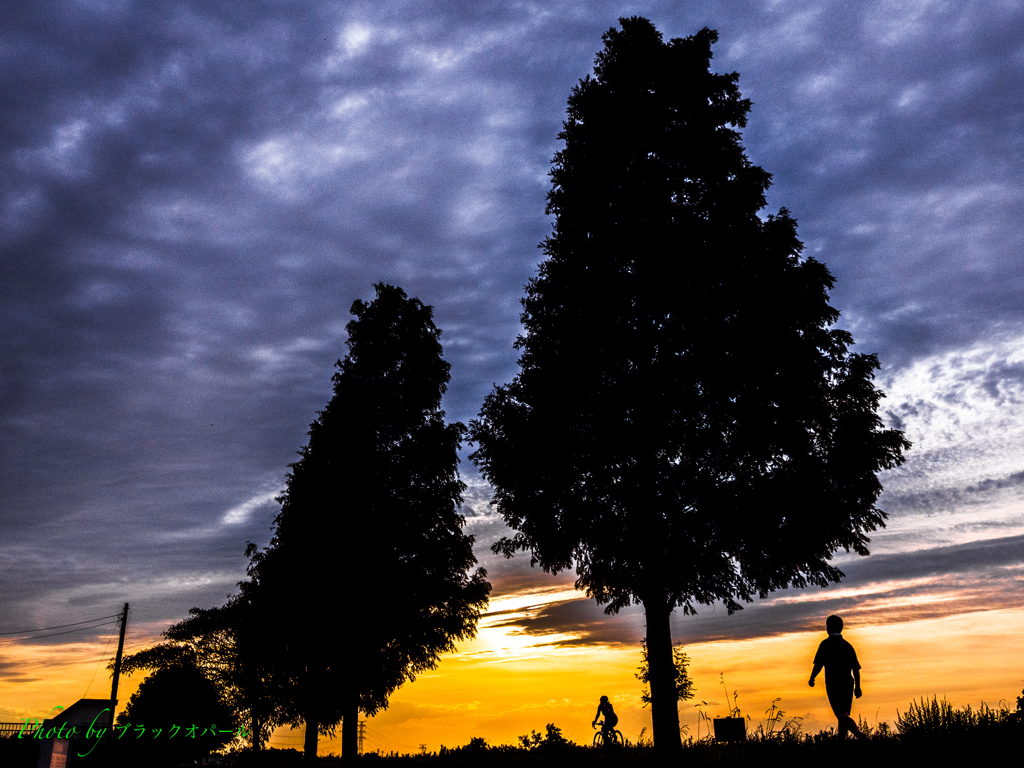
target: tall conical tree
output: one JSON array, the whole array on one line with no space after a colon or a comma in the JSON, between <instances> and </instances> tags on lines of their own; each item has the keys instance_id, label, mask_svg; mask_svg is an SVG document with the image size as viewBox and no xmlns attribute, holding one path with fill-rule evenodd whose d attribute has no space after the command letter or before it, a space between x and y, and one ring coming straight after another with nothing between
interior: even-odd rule
<instances>
[{"instance_id":1,"label":"tall conical tree","mask_svg":"<svg viewBox=\"0 0 1024 768\"><path fill-rule=\"evenodd\" d=\"M330 733L341 717L343 755L356 755L357 711L371 714L384 707L395 688L436 665L440 654L454 650L456 640L472 637L491 588L482 569L474 572L473 538L463 533L464 520L457 511L465 487L458 476L458 450L466 428L460 423L446 424L440 404L450 377L430 308L393 286L377 283L375 301L352 304L354 319L347 325L349 353L334 376L334 396L310 427L309 441L289 475L270 548L253 556L261 588L279 596L276 641L296 683L292 719L306 722L306 756L315 756L317 733Z\"/></svg>"},{"instance_id":2,"label":"tall conical tree","mask_svg":"<svg viewBox=\"0 0 1024 768\"><path fill-rule=\"evenodd\" d=\"M876 411L881 394L872 384L875 356L849 354L850 334L832 327L839 314L827 301L833 280L823 263L801 256L795 221L786 212L760 218L771 176L745 157L737 129L745 125L750 102L740 97L737 74L711 73L713 30L667 42L648 20L634 16L607 32L593 73L572 90L546 209L556 217L539 275L526 286L519 375L490 394L469 431L478 448L472 457L495 489L495 504L516 534L494 547L509 556L524 549L549 572L576 567L577 585L613 612L633 602L644 605L654 740L659 750L681 748L669 617L674 610L723 600L731 613L743 601L786 586L826 585L843 575L828 561L839 547L866 555L867 533L884 524L884 513L874 506L881 489L876 472L899 464L908 444L898 431L884 430Z\"/></svg>"}]
</instances>

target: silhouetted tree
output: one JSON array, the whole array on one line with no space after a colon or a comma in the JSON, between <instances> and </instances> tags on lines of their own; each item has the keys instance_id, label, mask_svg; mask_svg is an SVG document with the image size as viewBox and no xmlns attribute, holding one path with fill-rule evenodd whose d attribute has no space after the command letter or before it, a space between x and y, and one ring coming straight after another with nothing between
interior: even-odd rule
<instances>
[{"instance_id":1,"label":"silhouetted tree","mask_svg":"<svg viewBox=\"0 0 1024 768\"><path fill-rule=\"evenodd\" d=\"M155 765L176 765L197 760L231 742L235 736L235 724L230 707L221 697L215 684L196 666L184 659L181 663L160 667L144 679L117 719L117 726L131 726L125 735L130 744L130 751L139 755L140 764Z\"/></svg>"},{"instance_id":2,"label":"silhouetted tree","mask_svg":"<svg viewBox=\"0 0 1024 768\"><path fill-rule=\"evenodd\" d=\"M272 649L262 641L264 617L260 606L252 604L257 584L242 581L240 592L230 598L223 607L208 609L191 608L189 618L173 625L163 633L167 641L122 658L122 672L129 674L142 670L158 670L189 666L197 667L220 691L223 702L230 707L233 720L243 727L253 749L258 752L269 738L274 727L285 721L282 702L286 699L284 682L277 673L277 659ZM113 660L107 668L113 669Z\"/></svg>"},{"instance_id":3,"label":"silhouetted tree","mask_svg":"<svg viewBox=\"0 0 1024 768\"><path fill-rule=\"evenodd\" d=\"M430 308L395 287L377 283L375 301L352 304L354 319L347 325L349 353L333 377L334 396L310 427L309 441L289 475L270 548L252 555L252 572L276 598L272 624L268 621L266 641L278 649L296 684L291 717L306 721L306 755L315 757L317 732L329 733L341 716L343 754L355 755L357 710L371 715L385 706L392 691L421 671L434 668L441 654L455 649L454 641L472 637L491 588L482 569L471 574L473 538L461 532L465 521L457 512L465 487L458 476L458 450L466 429L461 423L445 424L441 401L450 377Z\"/></svg>"},{"instance_id":4,"label":"silhouetted tree","mask_svg":"<svg viewBox=\"0 0 1024 768\"><path fill-rule=\"evenodd\" d=\"M740 98L736 75L710 72L712 30L666 43L649 20L633 17L607 32L593 72L572 90L546 209L556 216L553 233L541 244L547 258L525 292L518 376L486 397L479 419L470 424L473 457L495 490L494 503L516 534L494 546L508 556L523 549L551 573L576 566L577 585L613 613L632 602L644 605L654 737L659 750L680 748L670 621L672 610L722 600L731 612L753 598L787 586L825 585L842 577L829 558L840 547L867 555L867 533L884 524L884 513L873 505L882 489L875 472L898 465L908 444L900 432L883 429L876 410L881 394L872 384L875 356L849 354L850 334L831 327L840 314L827 302L833 279L823 264L800 255L795 222L786 211L760 218L771 176L747 160L736 128L744 126L751 102Z\"/></svg>"}]
</instances>

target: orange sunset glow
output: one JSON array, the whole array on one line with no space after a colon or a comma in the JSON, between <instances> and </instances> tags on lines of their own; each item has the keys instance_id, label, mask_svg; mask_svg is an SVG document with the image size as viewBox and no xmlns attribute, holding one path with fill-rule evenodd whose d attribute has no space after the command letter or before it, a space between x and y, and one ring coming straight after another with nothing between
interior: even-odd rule
<instances>
[{"instance_id":1,"label":"orange sunset glow","mask_svg":"<svg viewBox=\"0 0 1024 768\"><path fill-rule=\"evenodd\" d=\"M473 737L483 737L491 744L516 744L519 737L553 722L573 741L588 743L594 734L590 727L600 695L608 695L620 717L619 729L632 741L645 729L650 737L650 710L641 707L636 671L640 647L557 645L573 639L571 634L531 636L494 624L546 605L581 597L561 588L500 596L492 601L490 616L483 618L477 638L442 659L439 667L398 690L386 711L367 721L366 751L416 753L424 743L428 751L465 744ZM1019 664L1020 637L1024 636L1024 612L1017 607L882 624L848 622L844 635L856 646L862 665L864 697L855 703L853 712L872 724L892 723L914 698L937 696L960 706L1011 702L1024 684ZM686 646L696 698L679 706L686 736L708 736L700 711L711 717L724 715L728 707L722 678L752 727L762 722L775 699L788 720L799 718L804 732L815 732L835 725L820 683L814 690L806 684L814 652L824 632L793 632L750 640L706 642ZM66 706L86 693L99 698L109 693L110 678L98 656L103 648L84 644L20 648L6 641L0 647L8 663L16 664L22 681L5 687L5 720L44 716L56 703ZM277 729L270 746L301 749L303 729ZM126 652L160 641L152 627L132 629ZM142 674L121 679L119 698L122 707L139 684ZM340 736L321 740L320 754L341 752Z\"/></svg>"},{"instance_id":2,"label":"orange sunset glow","mask_svg":"<svg viewBox=\"0 0 1024 768\"><path fill-rule=\"evenodd\" d=\"M468 743L472 737L484 737L490 744L517 743L517 737L554 722L571 740L589 744L594 733L590 726L600 695L608 695L620 717L619 728L629 740L635 740L643 728L650 737L650 713L639 702L640 683L633 677L639 662L639 647L539 647L530 638L489 629L484 621L478 638L442 661L437 670L400 689L386 712L368 720L367 749L415 753L423 743L429 751ZM856 646L862 665L863 697L854 704L854 712L873 725L884 721L894 725L897 709L904 712L912 699L936 695L960 706L1012 702L1024 685L1019 663L1020 637L1024 635L1024 610L989 611L878 626L849 625L843 634ZM814 654L824 630L742 641L702 643L686 647L696 694L694 701L680 704L681 721L690 736L707 736L707 724L700 722L699 710L712 717L725 715L728 708L719 675L723 675L730 696L738 691L737 704L755 727L777 698L787 720L800 716L804 731L815 732L836 725L820 681L813 690L806 684ZM273 744L301 748L301 730L278 729ZM324 753L341 751L340 741L325 741Z\"/></svg>"}]
</instances>

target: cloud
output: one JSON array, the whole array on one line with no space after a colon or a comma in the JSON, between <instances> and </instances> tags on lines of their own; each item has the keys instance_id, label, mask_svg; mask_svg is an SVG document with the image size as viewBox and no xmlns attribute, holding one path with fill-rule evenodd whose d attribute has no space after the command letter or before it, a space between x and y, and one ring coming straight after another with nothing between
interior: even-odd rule
<instances>
[{"instance_id":1,"label":"cloud","mask_svg":"<svg viewBox=\"0 0 1024 768\"><path fill-rule=\"evenodd\" d=\"M887 419L916 442L905 466L883 476L891 525L875 537L874 550L884 556L1024 533L1016 446L1024 436L1024 318L1019 276L1024 64L1018 37L1024 11L1012 4L679 3L274 3L76 4L35 1L8 10L0 39L0 468L5 490L0 574L7 598L2 624L117 611L126 599L166 625L195 605L217 605L245 573L244 542L268 543L274 511L268 495L281 484L313 418L330 398L332 365L344 355L349 306L382 279L433 305L453 377L444 404L451 420L473 419L487 391L515 375L522 288L535 273L550 222L544 211L550 164L571 86L590 71L603 33L621 14L647 13L668 37L691 34L707 24L720 30L713 67L740 72L740 88L755 103L743 138L751 159L775 175L769 208L790 207L809 255L822 259L837 278L833 299L862 351L880 353ZM467 528L498 595L572 585L574 574L549 575L487 550L507 529L486 503L490 492L465 462ZM537 608L537 631L582 621L581 642L624 642L635 629L569 605ZM792 607L771 607L779 627Z\"/></svg>"},{"instance_id":2,"label":"cloud","mask_svg":"<svg viewBox=\"0 0 1024 768\"><path fill-rule=\"evenodd\" d=\"M258 494L227 511L224 515L221 521L221 525L237 525L246 521L254 511L262 507L272 504L277 496L283 491L281 486L276 489Z\"/></svg>"},{"instance_id":3,"label":"cloud","mask_svg":"<svg viewBox=\"0 0 1024 768\"><path fill-rule=\"evenodd\" d=\"M744 138L754 160L776 175L769 205L787 205L799 221L809 253L824 261L838 279L833 297L862 348L880 353L883 364L898 367L918 357L981 340L997 323L1020 323L1013 299L1017 256L1023 244L1020 233L1005 231L1005 224L1023 202L1013 169L999 158L1012 150L1024 118L1024 104L1009 85L1020 81L1024 62L1009 30L1021 22L1020 11L1006 6L967 10L933 4L910 13L890 5L799 4L763 10L757 24L730 35L723 24L724 56L716 60L740 70L742 89L756 103Z\"/></svg>"},{"instance_id":4,"label":"cloud","mask_svg":"<svg viewBox=\"0 0 1024 768\"><path fill-rule=\"evenodd\" d=\"M846 575L842 582L826 589L782 590L747 606L730 616L722 605L698 606L696 615L685 616L677 609L672 620L675 641L690 644L720 640L735 640L819 630L828 614L841 613L849 626L874 626L988 610L1024 607L1024 591L1021 579L1024 572L1024 535L906 553L851 559L839 565ZM613 616L605 614L602 605L580 595L495 614L488 625L535 637L539 647L548 644L559 646L638 645L644 636L643 606L632 606Z\"/></svg>"}]
</instances>

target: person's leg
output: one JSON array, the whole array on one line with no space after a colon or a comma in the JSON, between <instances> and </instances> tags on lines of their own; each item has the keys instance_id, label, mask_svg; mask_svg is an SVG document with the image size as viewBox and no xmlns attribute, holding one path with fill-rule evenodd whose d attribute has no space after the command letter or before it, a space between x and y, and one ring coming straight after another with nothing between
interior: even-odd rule
<instances>
[{"instance_id":1,"label":"person's leg","mask_svg":"<svg viewBox=\"0 0 1024 768\"><path fill-rule=\"evenodd\" d=\"M849 687L844 686L840 689L826 687L827 696L831 707L838 721L838 737L844 740L851 731L860 737L860 732L855 723L850 716L853 698L853 683L851 678Z\"/></svg>"},{"instance_id":2,"label":"person's leg","mask_svg":"<svg viewBox=\"0 0 1024 768\"><path fill-rule=\"evenodd\" d=\"M845 715L837 714L838 724L838 737L845 740L849 731L848 726L849 717Z\"/></svg>"},{"instance_id":3,"label":"person's leg","mask_svg":"<svg viewBox=\"0 0 1024 768\"><path fill-rule=\"evenodd\" d=\"M841 722L845 721L844 725L845 731L853 734L858 740L866 738L863 732L859 728L856 722L851 715L847 715L843 718L840 718Z\"/></svg>"}]
</instances>

